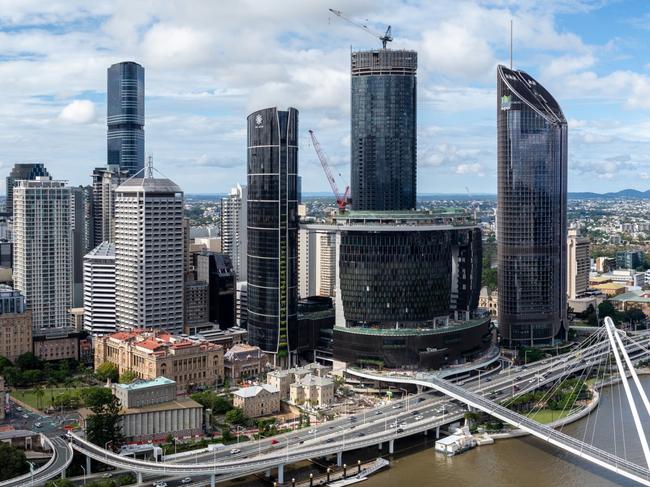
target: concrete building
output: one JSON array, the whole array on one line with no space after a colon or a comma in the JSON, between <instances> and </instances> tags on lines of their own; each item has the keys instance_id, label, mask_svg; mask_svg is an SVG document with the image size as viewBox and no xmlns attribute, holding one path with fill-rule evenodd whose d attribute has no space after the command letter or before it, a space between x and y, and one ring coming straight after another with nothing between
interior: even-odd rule
<instances>
[{"instance_id":1,"label":"concrete building","mask_svg":"<svg viewBox=\"0 0 650 487\"><path fill-rule=\"evenodd\" d=\"M89 186L70 187L70 211L71 233L72 279L72 307L78 307L83 306L83 257L93 248L92 241L93 235L88 233L92 231L92 221L88 219L92 212L92 188Z\"/></svg>"},{"instance_id":2,"label":"concrete building","mask_svg":"<svg viewBox=\"0 0 650 487\"><path fill-rule=\"evenodd\" d=\"M488 310L493 318L498 318L498 290L491 290L484 286L481 290L479 297L479 302L478 307Z\"/></svg>"},{"instance_id":3,"label":"concrete building","mask_svg":"<svg viewBox=\"0 0 650 487\"><path fill-rule=\"evenodd\" d=\"M163 403L175 400L177 396L177 392L176 383L172 380L162 377L158 377L149 381L137 380L129 384L112 384L113 395L119 399L123 408L134 408Z\"/></svg>"},{"instance_id":4,"label":"concrete building","mask_svg":"<svg viewBox=\"0 0 650 487\"><path fill-rule=\"evenodd\" d=\"M231 347L224 355L224 368L225 376L232 381L236 381L246 378L255 377L265 370L267 362L267 356L263 353L259 347L243 344L239 344Z\"/></svg>"},{"instance_id":5,"label":"concrete building","mask_svg":"<svg viewBox=\"0 0 650 487\"><path fill-rule=\"evenodd\" d=\"M335 231L315 228L303 225L299 230L298 249L298 291L300 299L313 296L336 297L336 272L337 268L336 251L337 239Z\"/></svg>"},{"instance_id":6,"label":"concrete building","mask_svg":"<svg viewBox=\"0 0 650 487\"><path fill-rule=\"evenodd\" d=\"M230 256L238 281L247 281L247 187L238 185L231 189L229 195L221 199L221 224L222 252Z\"/></svg>"},{"instance_id":7,"label":"concrete building","mask_svg":"<svg viewBox=\"0 0 650 487\"><path fill-rule=\"evenodd\" d=\"M298 382L307 375L324 378L333 368L325 366L318 363L312 363L305 366L288 369L270 371L267 375L267 383L279 390L281 400L286 400L290 399L291 384Z\"/></svg>"},{"instance_id":8,"label":"concrete building","mask_svg":"<svg viewBox=\"0 0 650 487\"><path fill-rule=\"evenodd\" d=\"M60 328L49 330L47 334L33 335L33 353L42 360L47 361L52 361L66 359L80 360L80 334L71 327L66 328Z\"/></svg>"},{"instance_id":9,"label":"concrete building","mask_svg":"<svg viewBox=\"0 0 650 487\"><path fill-rule=\"evenodd\" d=\"M212 252L221 253L223 249L221 237L198 237L194 239L194 243L201 245L208 251Z\"/></svg>"},{"instance_id":10,"label":"concrete building","mask_svg":"<svg viewBox=\"0 0 650 487\"><path fill-rule=\"evenodd\" d=\"M161 330L134 330L118 332L98 338L95 344L95 368L105 362L111 362L117 366L120 374L128 370L135 372L140 379L150 380L162 376L172 379L176 382L179 390L185 391L197 386L213 387L223 382L224 374L224 347L201 340L197 340L171 334Z\"/></svg>"},{"instance_id":11,"label":"concrete building","mask_svg":"<svg viewBox=\"0 0 650 487\"><path fill-rule=\"evenodd\" d=\"M119 165L109 165L109 166L95 168L92 175L93 185L92 194L93 192L93 234L94 248L105 241L113 242L115 238L115 191L119 185L127 179L129 175L129 169L120 169Z\"/></svg>"},{"instance_id":12,"label":"concrete building","mask_svg":"<svg viewBox=\"0 0 650 487\"><path fill-rule=\"evenodd\" d=\"M33 330L35 334L47 333L54 330L71 326L68 311L72 303L72 275L70 189L64 181L55 181L45 177L36 177L36 180L21 180L16 182L13 188L14 204L14 265L13 269L14 287L25 295L27 308L32 309Z\"/></svg>"},{"instance_id":13,"label":"concrete building","mask_svg":"<svg viewBox=\"0 0 650 487\"><path fill-rule=\"evenodd\" d=\"M595 263L596 271L600 273L610 272L616 268L616 259L602 256L595 259Z\"/></svg>"},{"instance_id":14,"label":"concrete building","mask_svg":"<svg viewBox=\"0 0 650 487\"><path fill-rule=\"evenodd\" d=\"M650 293L642 291L632 291L624 293L611 297L609 300L617 310L622 312L631 310L632 309L640 309L646 316L650 316Z\"/></svg>"},{"instance_id":15,"label":"concrete building","mask_svg":"<svg viewBox=\"0 0 650 487\"><path fill-rule=\"evenodd\" d=\"M236 284L236 296L235 300L236 314L236 326L241 327L246 327L248 318L248 283L245 281L238 281Z\"/></svg>"},{"instance_id":16,"label":"concrete building","mask_svg":"<svg viewBox=\"0 0 650 487\"><path fill-rule=\"evenodd\" d=\"M213 324L210 323L186 328L186 334L190 335L191 339L205 340L205 341L223 346L225 350L227 350L238 344L246 343L247 339L247 330L239 327L234 327L224 330L221 329Z\"/></svg>"},{"instance_id":17,"label":"concrete building","mask_svg":"<svg viewBox=\"0 0 650 487\"><path fill-rule=\"evenodd\" d=\"M102 243L84 257L84 328L88 333L99 336L116 332L115 289L115 244L107 241Z\"/></svg>"},{"instance_id":18,"label":"concrete building","mask_svg":"<svg viewBox=\"0 0 650 487\"><path fill-rule=\"evenodd\" d=\"M627 250L623 251L618 251L616 254L616 264L619 269L635 269L643 265L645 261L645 256L643 250Z\"/></svg>"},{"instance_id":19,"label":"concrete building","mask_svg":"<svg viewBox=\"0 0 650 487\"><path fill-rule=\"evenodd\" d=\"M152 166L145 178L130 178L116 189L116 226L115 241L116 263L116 318L118 329L160 328L181 334L183 326L184 245L183 232L183 194L181 189L169 179L154 178Z\"/></svg>"},{"instance_id":20,"label":"concrete building","mask_svg":"<svg viewBox=\"0 0 650 487\"><path fill-rule=\"evenodd\" d=\"M208 283L204 281L190 281L184 283L184 326L191 327L198 324L203 324L209 321L208 307L209 303L209 290Z\"/></svg>"},{"instance_id":21,"label":"concrete building","mask_svg":"<svg viewBox=\"0 0 650 487\"><path fill-rule=\"evenodd\" d=\"M278 413L280 410L280 395L278 389L268 384L258 386L252 386L239 389L233 393L233 406L242 409L245 415L250 418L260 417Z\"/></svg>"},{"instance_id":22,"label":"concrete building","mask_svg":"<svg viewBox=\"0 0 650 487\"><path fill-rule=\"evenodd\" d=\"M334 381L326 377L320 377L316 375L308 374L300 378L290 385L290 402L299 405L308 403L313 406L322 406L332 404L334 400L334 392L335 388Z\"/></svg>"},{"instance_id":23,"label":"concrete building","mask_svg":"<svg viewBox=\"0 0 650 487\"><path fill-rule=\"evenodd\" d=\"M26 309L24 296L19 292L5 285L0 285L0 355L9 359L12 363L22 354L33 350L32 343L32 321L31 310Z\"/></svg>"},{"instance_id":24,"label":"concrete building","mask_svg":"<svg viewBox=\"0 0 650 487\"><path fill-rule=\"evenodd\" d=\"M567 286L568 298L572 300L587 292L589 285L590 259L590 243L589 238L580 236L578 230L574 229L568 230L567 250L568 254L567 261Z\"/></svg>"}]
</instances>

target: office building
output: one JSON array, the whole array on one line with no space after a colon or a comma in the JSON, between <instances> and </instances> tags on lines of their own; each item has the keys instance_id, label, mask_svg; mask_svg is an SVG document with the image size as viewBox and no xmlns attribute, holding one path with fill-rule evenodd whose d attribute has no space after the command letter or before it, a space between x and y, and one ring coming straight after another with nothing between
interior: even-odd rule
<instances>
[{"instance_id":1,"label":"office building","mask_svg":"<svg viewBox=\"0 0 650 487\"><path fill-rule=\"evenodd\" d=\"M625 251L618 251L616 254L616 264L619 269L636 269L642 266L645 262L645 258L643 250L627 250Z\"/></svg>"},{"instance_id":2,"label":"office building","mask_svg":"<svg viewBox=\"0 0 650 487\"><path fill-rule=\"evenodd\" d=\"M569 299L573 300L587 292L589 285L589 277L591 261L590 256L590 242L588 237L581 237L577 229L570 229L568 233L567 252L568 250L567 267L567 290Z\"/></svg>"},{"instance_id":3,"label":"office building","mask_svg":"<svg viewBox=\"0 0 650 487\"><path fill-rule=\"evenodd\" d=\"M107 164L118 166L122 169L128 170L129 175L134 175L144 168L145 151L144 130L144 92L145 88L144 67L134 62L120 62L109 67L107 73L107 122L108 126L107 139Z\"/></svg>"},{"instance_id":4,"label":"office building","mask_svg":"<svg viewBox=\"0 0 650 487\"><path fill-rule=\"evenodd\" d=\"M126 332L118 332L98 338L95 344L95 369L105 362L110 362L117 366L120 374L128 370L135 372L139 379L150 380L163 376L175 381L180 391L189 391L198 386L213 387L223 382L224 368L223 362L224 350L222 346L169 333L162 330L134 330Z\"/></svg>"},{"instance_id":5,"label":"office building","mask_svg":"<svg viewBox=\"0 0 650 487\"><path fill-rule=\"evenodd\" d=\"M114 242L115 224L115 189L124 181L128 179L129 171L116 165L109 165L111 166L95 168L92 175L93 184L92 189L93 199L92 216L93 236L94 248L105 241Z\"/></svg>"},{"instance_id":6,"label":"office building","mask_svg":"<svg viewBox=\"0 0 650 487\"><path fill-rule=\"evenodd\" d=\"M99 336L116 332L115 275L115 244L111 242L103 242L84 257L84 301L83 328L92 335Z\"/></svg>"},{"instance_id":7,"label":"office building","mask_svg":"<svg viewBox=\"0 0 650 487\"><path fill-rule=\"evenodd\" d=\"M6 180L6 205L5 212L11 217L13 214L13 189L17 181L22 180L34 180L38 177L49 177L50 175L45 167L42 163L29 163L25 164L15 164Z\"/></svg>"},{"instance_id":8,"label":"office building","mask_svg":"<svg viewBox=\"0 0 650 487\"><path fill-rule=\"evenodd\" d=\"M499 330L504 344L514 347L547 344L556 339L565 339L568 332L567 315L567 123L559 104L547 90L527 73L499 66L497 76L498 109L497 113L498 193L497 202L499 227L498 250Z\"/></svg>"},{"instance_id":9,"label":"office building","mask_svg":"<svg viewBox=\"0 0 650 487\"><path fill-rule=\"evenodd\" d=\"M195 326L208 323L209 286L207 282L203 281L187 281L184 285L184 326L191 328ZM234 312L234 302L233 304L233 314Z\"/></svg>"},{"instance_id":10,"label":"office building","mask_svg":"<svg viewBox=\"0 0 650 487\"><path fill-rule=\"evenodd\" d=\"M334 297L336 289L336 271L337 267L336 254L336 232L329 230L316 230L303 225L299 230L298 249L298 278L299 298L306 298L312 296Z\"/></svg>"},{"instance_id":11,"label":"office building","mask_svg":"<svg viewBox=\"0 0 650 487\"><path fill-rule=\"evenodd\" d=\"M208 320L219 325L220 329L228 329L236 324L236 275L229 256L222 253L204 251L197 255L197 280L207 283Z\"/></svg>"},{"instance_id":12,"label":"office building","mask_svg":"<svg viewBox=\"0 0 650 487\"><path fill-rule=\"evenodd\" d=\"M79 307L83 306L83 257L92 249L89 245L93 236L88 233L92 231L92 221L87 218L92 212L92 190L90 186L86 187L80 186L70 188L71 193L70 198L71 207L70 211L71 227L72 281L72 307Z\"/></svg>"},{"instance_id":13,"label":"office building","mask_svg":"<svg viewBox=\"0 0 650 487\"><path fill-rule=\"evenodd\" d=\"M37 177L36 180L19 180L13 188L14 194L14 264L13 273L15 289L21 291L25 295L27 307L32 310L33 330L35 335L71 325L68 311L72 303L71 206L71 196L70 189L64 181L55 181L47 177Z\"/></svg>"},{"instance_id":14,"label":"office building","mask_svg":"<svg viewBox=\"0 0 650 487\"><path fill-rule=\"evenodd\" d=\"M291 108L284 112L274 107L253 112L248 118L248 213L247 217L248 237L248 321L249 343L259 347L264 351L274 355L275 362L288 363L291 346L289 342L289 331L296 324L297 278L297 264L296 260L298 224L297 204L298 140L298 110Z\"/></svg>"},{"instance_id":15,"label":"office building","mask_svg":"<svg viewBox=\"0 0 650 487\"><path fill-rule=\"evenodd\" d=\"M415 51L382 49L369 51L353 52L351 56L351 192L354 209L358 211L397 210L408 210L416 208L416 85L417 55Z\"/></svg>"},{"instance_id":16,"label":"office building","mask_svg":"<svg viewBox=\"0 0 650 487\"><path fill-rule=\"evenodd\" d=\"M19 292L6 285L0 285L0 355L8 359L13 363L22 353L32 352L32 320L31 311L26 308L24 296Z\"/></svg>"},{"instance_id":17,"label":"office building","mask_svg":"<svg viewBox=\"0 0 650 487\"><path fill-rule=\"evenodd\" d=\"M247 265L247 187L238 185L230 190L230 194L222 199L221 204L221 235L222 247L221 251L229 256L232 262L238 281L246 281Z\"/></svg>"},{"instance_id":18,"label":"office building","mask_svg":"<svg viewBox=\"0 0 650 487\"><path fill-rule=\"evenodd\" d=\"M80 335L72 326L65 328L59 328L48 330L46 334L33 334L33 352L35 356L44 361L55 361L65 359L79 360L80 356Z\"/></svg>"},{"instance_id":19,"label":"office building","mask_svg":"<svg viewBox=\"0 0 650 487\"><path fill-rule=\"evenodd\" d=\"M235 300L236 316L236 326L244 328L247 328L248 318L248 285L246 281L238 281L236 284L236 296Z\"/></svg>"},{"instance_id":20,"label":"office building","mask_svg":"<svg viewBox=\"0 0 650 487\"><path fill-rule=\"evenodd\" d=\"M180 334L183 328L184 247L183 230L184 203L182 190L169 179L155 178L150 174L143 178L131 178L116 188L115 221L116 292L116 316L118 329L146 328L161 328Z\"/></svg>"}]
</instances>

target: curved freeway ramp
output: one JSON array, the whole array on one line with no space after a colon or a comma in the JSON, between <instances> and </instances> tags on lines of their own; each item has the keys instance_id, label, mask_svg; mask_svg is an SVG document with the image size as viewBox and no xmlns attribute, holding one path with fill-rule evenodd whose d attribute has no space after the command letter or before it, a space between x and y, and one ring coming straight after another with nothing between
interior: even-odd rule
<instances>
[{"instance_id":1,"label":"curved freeway ramp","mask_svg":"<svg viewBox=\"0 0 650 487\"><path fill-rule=\"evenodd\" d=\"M49 480L58 476L67 469L71 462L73 457L73 450L70 444L62 438L58 437L52 438L44 437L45 441L52 450L53 454L49 461L43 466L31 473L25 474L19 477L0 482L0 487L24 487L32 484L33 478L33 485L41 485L45 483Z\"/></svg>"}]
</instances>

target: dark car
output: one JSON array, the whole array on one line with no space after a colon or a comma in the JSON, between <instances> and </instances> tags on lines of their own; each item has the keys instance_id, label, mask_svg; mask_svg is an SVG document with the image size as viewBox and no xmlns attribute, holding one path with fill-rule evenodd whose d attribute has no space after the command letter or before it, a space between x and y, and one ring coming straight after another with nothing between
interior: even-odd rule
<instances>
[{"instance_id":1,"label":"dark car","mask_svg":"<svg viewBox=\"0 0 650 487\"><path fill-rule=\"evenodd\" d=\"M398 433L402 433L404 431L403 428L399 428L395 431Z\"/></svg>"},{"instance_id":2,"label":"dark car","mask_svg":"<svg viewBox=\"0 0 650 487\"><path fill-rule=\"evenodd\" d=\"M334 439L330 438L326 440L325 443L333 443L334 441Z\"/></svg>"}]
</instances>

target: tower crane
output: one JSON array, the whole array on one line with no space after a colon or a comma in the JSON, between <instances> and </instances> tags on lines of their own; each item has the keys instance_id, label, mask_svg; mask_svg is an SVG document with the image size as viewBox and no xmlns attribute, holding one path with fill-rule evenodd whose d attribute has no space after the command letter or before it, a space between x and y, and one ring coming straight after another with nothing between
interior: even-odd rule
<instances>
[{"instance_id":1,"label":"tower crane","mask_svg":"<svg viewBox=\"0 0 650 487\"><path fill-rule=\"evenodd\" d=\"M336 199L337 204L340 211L345 211L348 200L350 187L347 184L343 196L341 196L336 182L329 165L327 158L322 149L315 135L313 130L310 129L309 132L311 139L313 145L327 178Z\"/></svg>"},{"instance_id":2,"label":"tower crane","mask_svg":"<svg viewBox=\"0 0 650 487\"><path fill-rule=\"evenodd\" d=\"M338 17L362 29L373 36L379 39L382 43L383 49L386 49L387 43L393 41L393 38L391 34L391 26L389 25L386 31L383 35L382 34L372 30L364 24L361 23L347 17L339 10L331 9L328 10Z\"/></svg>"}]
</instances>

